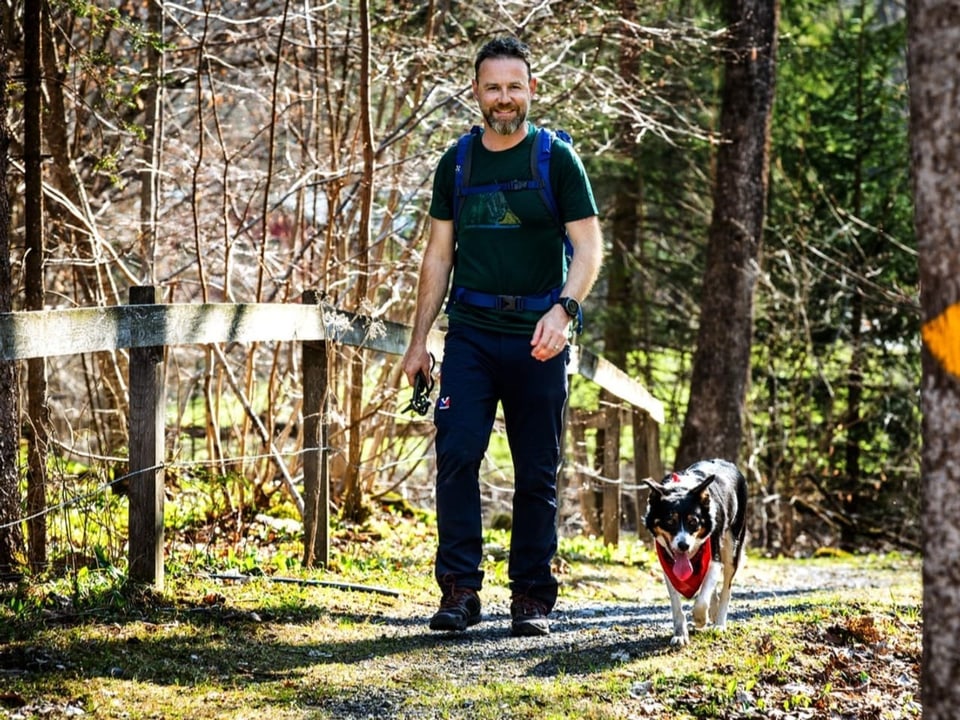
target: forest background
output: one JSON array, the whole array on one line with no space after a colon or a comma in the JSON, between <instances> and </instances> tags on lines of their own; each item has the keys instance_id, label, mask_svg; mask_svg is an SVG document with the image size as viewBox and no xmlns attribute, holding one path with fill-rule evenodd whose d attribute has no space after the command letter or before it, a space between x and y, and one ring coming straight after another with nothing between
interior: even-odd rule
<instances>
[{"instance_id":1,"label":"forest background","mask_svg":"<svg viewBox=\"0 0 960 720\"><path fill-rule=\"evenodd\" d=\"M672 467L689 396L716 169L725 28L717 2L382 3L364 20L353 3L95 3L55 0L41 6L39 68L30 66L24 11L41 3L3 3L10 161L10 310L123 304L132 285L156 285L165 302L296 302L311 288L335 307L398 322L410 321L433 171L440 152L479 119L469 91L474 52L484 40L503 32L517 33L532 46L539 84L531 115L537 122L569 130L594 182L607 242L604 276L589 301L582 343L639 379L667 408L660 431L661 457ZM739 461L751 481L753 544L771 554L808 554L825 545L845 549L919 548L920 437L918 280L909 178L905 17L900 2L797 0L781 9L765 220L753 310L754 335ZM300 464L298 366L288 343L250 347L167 349L169 523L184 541L230 540L242 549L245 526L255 517L291 518L296 514L250 414L252 407L296 478ZM51 499L28 495L27 514L48 505L60 508L35 520L25 545L36 568L83 552L120 564L125 536L122 489L127 435L126 360L118 353L31 361L20 370L23 418L16 493L34 472ZM372 504L399 496L413 505L430 504L432 425L400 412L409 398L397 359L338 346L331 359L333 500L346 521L359 520ZM505 439L496 435L482 475L491 515L508 499L511 481ZM588 383L576 381L571 406L588 409L610 402ZM590 531L592 520L577 503L564 504L564 532ZM42 127L30 127L30 71L41 71ZM43 188L26 186L31 161L42 164ZM624 440L621 476L629 489L631 442ZM40 235L29 198L43 197Z\"/></svg>"}]
</instances>

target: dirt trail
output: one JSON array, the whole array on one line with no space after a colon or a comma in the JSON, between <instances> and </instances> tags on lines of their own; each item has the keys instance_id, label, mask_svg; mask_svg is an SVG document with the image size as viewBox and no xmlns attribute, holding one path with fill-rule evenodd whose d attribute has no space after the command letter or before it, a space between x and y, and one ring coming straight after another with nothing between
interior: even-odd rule
<instances>
[{"instance_id":1,"label":"dirt trail","mask_svg":"<svg viewBox=\"0 0 960 720\"><path fill-rule=\"evenodd\" d=\"M465 686L479 682L520 682L530 679L589 677L608 671L629 673L633 661L680 656L688 652L669 645L672 629L668 597L659 580L646 577L632 585L628 573L567 578L577 592L563 593L552 618L552 634L542 638L510 638L508 600L500 589L485 592L484 621L462 634L433 634L424 625L434 607L425 601L409 604L400 616L383 617L383 638L389 646L403 648L403 652L370 657L363 672L371 677L398 672L408 658L419 658L456 685ZM825 593L850 600L841 610L856 613L857 602L887 600L892 604L916 602L920 562L910 561L883 566L855 561L829 564L799 562L782 564L760 563L743 567L734 588L729 617L731 627L741 624L763 629L765 618L774 624L797 623L798 613L815 615ZM847 638L829 622L827 627L810 629L804 652L814 659L837 654L837 663L850 662L862 677L869 677L874 687L852 694L849 710L820 714L799 708L793 713L727 714L722 717L842 718L917 717L919 712L919 644L915 655L907 656L868 647L847 651ZM416 691L383 690L372 686L324 706L337 718L396 717L448 717L418 705L418 713L407 715ZM622 717L670 717L670 708L649 695L651 684L639 670ZM820 694L824 685L823 677L798 678L782 688L770 688L771 697ZM758 685L742 704L748 708L765 690ZM586 586L595 591L597 598L584 600L576 597ZM637 714L637 707L646 707L649 714ZM467 707L462 717L471 717Z\"/></svg>"}]
</instances>

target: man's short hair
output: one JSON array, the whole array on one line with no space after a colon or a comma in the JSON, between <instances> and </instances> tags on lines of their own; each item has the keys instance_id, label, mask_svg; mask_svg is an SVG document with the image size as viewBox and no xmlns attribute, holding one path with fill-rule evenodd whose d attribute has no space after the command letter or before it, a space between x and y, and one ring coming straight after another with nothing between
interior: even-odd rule
<instances>
[{"instance_id":1,"label":"man's short hair","mask_svg":"<svg viewBox=\"0 0 960 720\"><path fill-rule=\"evenodd\" d=\"M528 76L532 75L530 60L531 55L529 47L517 38L510 36L502 36L489 41L478 52L475 61L475 77L479 79L479 70L481 63L485 60L493 58L515 58L523 60L527 68Z\"/></svg>"}]
</instances>

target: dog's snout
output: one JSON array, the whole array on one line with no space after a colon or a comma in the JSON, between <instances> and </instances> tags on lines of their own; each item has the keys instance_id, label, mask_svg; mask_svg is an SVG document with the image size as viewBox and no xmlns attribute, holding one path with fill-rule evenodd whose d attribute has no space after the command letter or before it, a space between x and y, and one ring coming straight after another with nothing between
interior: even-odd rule
<instances>
[{"instance_id":1,"label":"dog's snout","mask_svg":"<svg viewBox=\"0 0 960 720\"><path fill-rule=\"evenodd\" d=\"M677 549L683 552L688 552L690 548L689 543L684 539L680 539L677 543Z\"/></svg>"}]
</instances>

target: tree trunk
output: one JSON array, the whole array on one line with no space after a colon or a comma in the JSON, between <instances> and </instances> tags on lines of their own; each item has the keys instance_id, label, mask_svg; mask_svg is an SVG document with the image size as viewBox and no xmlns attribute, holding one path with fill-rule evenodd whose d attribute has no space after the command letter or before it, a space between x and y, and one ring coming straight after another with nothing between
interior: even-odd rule
<instances>
[{"instance_id":1,"label":"tree trunk","mask_svg":"<svg viewBox=\"0 0 960 720\"><path fill-rule=\"evenodd\" d=\"M142 168L140 172L140 221L139 238L144 270L141 276L145 285L156 285L155 261L157 246L157 225L160 183L160 162L163 132L162 115L163 89L163 68L164 56L160 46L164 36L163 27L163 0L150 0L148 7L148 30L151 35L151 41L147 43L144 73L149 79L143 93L144 111L144 142L142 150ZM203 261L198 258L198 265L202 268Z\"/></svg>"},{"instance_id":2,"label":"tree trunk","mask_svg":"<svg viewBox=\"0 0 960 720\"><path fill-rule=\"evenodd\" d=\"M727 27L726 58L720 121L722 143L718 152L711 221L702 291L698 342L693 362L689 403L677 455L678 468L711 456L737 460L741 443L743 414L748 382L752 339L753 299L758 271L767 192L770 132L775 83L776 36L779 14L779 0L725 0L724 11Z\"/></svg>"},{"instance_id":3,"label":"tree trunk","mask_svg":"<svg viewBox=\"0 0 960 720\"><path fill-rule=\"evenodd\" d=\"M24 262L25 274L24 281L27 310L42 310L44 306L45 284L43 269L44 253L44 225L43 212L41 74L41 0L27 0L24 4L24 73L25 85L24 106L25 258ZM46 564L46 467L49 421L49 411L46 400L47 387L45 358L34 358L27 361L28 373L28 420L25 433L28 445L27 504L30 566L37 572Z\"/></svg>"},{"instance_id":4,"label":"tree trunk","mask_svg":"<svg viewBox=\"0 0 960 720\"><path fill-rule=\"evenodd\" d=\"M0 362L0 580L20 569L23 552L23 537L20 522L20 507L18 457L19 442L16 362ZM0 312L10 312L12 308L12 283L9 235L10 221L10 206L7 191L8 153L10 141L6 120L7 116L6 92L8 69L6 52L0 52ZM0 48L6 48L5 24L0 22Z\"/></svg>"},{"instance_id":5,"label":"tree trunk","mask_svg":"<svg viewBox=\"0 0 960 720\"><path fill-rule=\"evenodd\" d=\"M854 517L860 513L860 505L862 497L860 459L865 430L862 415L865 354L863 324L865 290L860 288L859 272L853 272L850 279L854 288L850 310L850 345L851 355L845 382L846 388L847 406L843 423L845 432L844 449L844 475L841 479L842 492L839 501L846 515ZM863 126L865 113L864 78L867 62L866 57L865 0L861 0L858 10L859 24L856 75L856 117L858 126ZM863 217L864 189L867 138L857 143L854 161L853 217ZM858 539L856 529L853 525L844 524L841 528L840 548L855 552Z\"/></svg>"},{"instance_id":6,"label":"tree trunk","mask_svg":"<svg viewBox=\"0 0 960 720\"><path fill-rule=\"evenodd\" d=\"M361 57L360 74L360 137L363 153L363 167L361 183L361 203L357 253L358 270L355 293L357 307L363 307L369 302L369 262L371 217L372 213L375 154L371 112L371 63L370 10L368 0L361 0L359 4ZM348 448L349 460L345 483L343 515L350 520L359 521L364 513L360 471L363 449L361 425L363 421L363 392L364 364L362 354L358 352L350 363L351 384L349 405L350 415Z\"/></svg>"},{"instance_id":7,"label":"tree trunk","mask_svg":"<svg viewBox=\"0 0 960 720\"><path fill-rule=\"evenodd\" d=\"M628 350L636 346L636 334L630 331L635 327L636 304L633 299L644 296L632 286L632 277L627 268L627 258L640 255L637 248L641 224L639 213L639 153L635 132L630 119L625 117L618 122L617 149L620 158L613 214L611 251L606 259L607 279L607 293L604 312L603 342L607 359L619 367L626 367ZM599 411L606 418L597 432L597 466L604 478L601 523L605 543L617 544L621 510L620 485L612 483L619 478L621 422L620 413L607 411L620 403L619 399L604 389L599 396ZM620 76L640 88L640 48L637 40L627 35L620 46L618 60ZM636 3L632 0L620 0L618 6L625 24L636 22Z\"/></svg>"},{"instance_id":8,"label":"tree trunk","mask_svg":"<svg viewBox=\"0 0 960 720\"><path fill-rule=\"evenodd\" d=\"M935 0L909 0L908 5L908 64L910 95L910 134L923 327L921 402L923 416L922 487L923 547L923 663L921 679L923 713L926 720L953 720L960 704L960 613L960 534L956 530L960 512L960 279L960 141L956 133L956 120L960 113L958 82L960 75L960 3Z\"/></svg>"}]
</instances>

